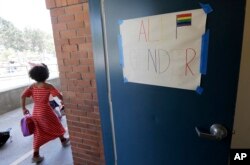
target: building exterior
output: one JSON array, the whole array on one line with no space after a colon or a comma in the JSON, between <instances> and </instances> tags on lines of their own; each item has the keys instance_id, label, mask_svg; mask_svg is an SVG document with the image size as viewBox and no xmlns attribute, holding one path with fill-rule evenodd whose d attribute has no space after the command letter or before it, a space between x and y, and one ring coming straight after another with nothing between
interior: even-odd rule
<instances>
[{"instance_id":1,"label":"building exterior","mask_svg":"<svg viewBox=\"0 0 250 165\"><path fill-rule=\"evenodd\" d=\"M91 35L89 17L88 2L85 0L46 0L46 6L50 11L55 45L60 75L61 89L64 96L64 101L66 109L68 127L70 136L74 162L76 165L78 164L99 165L104 164L104 160L101 125L98 104L96 85L94 66Z\"/></svg>"}]
</instances>

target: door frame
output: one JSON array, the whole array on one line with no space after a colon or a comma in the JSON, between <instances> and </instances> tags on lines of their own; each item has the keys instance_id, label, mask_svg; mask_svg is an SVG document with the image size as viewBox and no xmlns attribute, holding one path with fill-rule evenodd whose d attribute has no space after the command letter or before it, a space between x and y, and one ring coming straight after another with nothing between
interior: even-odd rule
<instances>
[{"instance_id":1,"label":"door frame","mask_svg":"<svg viewBox=\"0 0 250 165\"><path fill-rule=\"evenodd\" d=\"M242 47L242 51L240 67L239 80L238 85L237 96L235 114L234 118L233 133L231 143L231 148L250 148L250 131L249 133L250 125L250 121L248 117L249 115L250 117L250 103L248 99L249 97L250 99L250 85L249 87L250 79L249 71L250 69L250 46L249 48L250 42L250 22L246 20L250 20L250 1L246 1L245 21L244 26L243 40Z\"/></svg>"}]
</instances>

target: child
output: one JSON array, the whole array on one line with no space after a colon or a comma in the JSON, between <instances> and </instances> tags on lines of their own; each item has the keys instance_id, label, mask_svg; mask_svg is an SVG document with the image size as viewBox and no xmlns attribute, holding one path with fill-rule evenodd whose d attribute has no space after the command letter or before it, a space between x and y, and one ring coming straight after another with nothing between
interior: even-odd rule
<instances>
[{"instance_id":1,"label":"child","mask_svg":"<svg viewBox=\"0 0 250 165\"><path fill-rule=\"evenodd\" d=\"M39 163L43 161L44 157L39 155L39 150L42 145L56 138L60 138L62 145L65 146L69 145L70 142L69 139L64 137L65 130L55 114L49 104L49 96L57 97L61 100L63 100L63 97L53 85L45 83L49 76L49 70L45 64L34 65L30 70L29 73L30 78L34 79L36 82L26 89L24 91L21 96L21 106L23 110L24 115L30 112L26 107L26 97L32 97L34 102L34 106L32 116L35 125L34 136L33 147L34 151L32 161L34 163Z\"/></svg>"}]
</instances>

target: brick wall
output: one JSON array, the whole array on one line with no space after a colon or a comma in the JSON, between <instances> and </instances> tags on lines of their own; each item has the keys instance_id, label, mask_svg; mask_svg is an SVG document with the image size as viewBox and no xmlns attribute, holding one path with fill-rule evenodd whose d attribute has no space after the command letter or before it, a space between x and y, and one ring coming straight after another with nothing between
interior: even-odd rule
<instances>
[{"instance_id":1,"label":"brick wall","mask_svg":"<svg viewBox=\"0 0 250 165\"><path fill-rule=\"evenodd\" d=\"M57 58L60 75L61 89L63 94L70 137L74 163L76 165L100 165L104 164L104 159L100 118L98 105L96 85L93 56L91 40L90 24L88 10L88 2L85 0L46 0L46 6L50 11L54 37Z\"/></svg>"}]
</instances>

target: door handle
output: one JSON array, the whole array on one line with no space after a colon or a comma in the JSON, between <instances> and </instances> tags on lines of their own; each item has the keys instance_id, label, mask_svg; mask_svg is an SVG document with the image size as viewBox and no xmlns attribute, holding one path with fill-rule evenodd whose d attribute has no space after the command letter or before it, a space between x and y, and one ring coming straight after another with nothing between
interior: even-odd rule
<instances>
[{"instance_id":1,"label":"door handle","mask_svg":"<svg viewBox=\"0 0 250 165\"><path fill-rule=\"evenodd\" d=\"M226 137L227 137L227 129L225 127L220 124L213 124L210 128L210 133L204 133L200 131L196 126L195 129L198 135L198 137L212 140L221 140Z\"/></svg>"}]
</instances>

